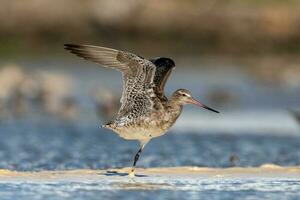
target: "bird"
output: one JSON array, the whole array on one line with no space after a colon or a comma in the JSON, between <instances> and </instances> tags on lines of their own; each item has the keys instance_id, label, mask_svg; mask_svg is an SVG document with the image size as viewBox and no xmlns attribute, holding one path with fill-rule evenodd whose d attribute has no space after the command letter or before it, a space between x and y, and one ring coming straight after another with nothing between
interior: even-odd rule
<instances>
[{"instance_id":1,"label":"bird","mask_svg":"<svg viewBox=\"0 0 300 200\"><path fill-rule=\"evenodd\" d=\"M115 132L121 137L126 140L135 140L139 141L140 145L138 150L134 157L132 166L128 175L134 178L136 164L140 157L145 146L152 139L164 135L172 126L176 121L180 115L185 104L193 104L219 114L219 111L212 109L193 97L190 91L186 89L178 89L168 98L164 92L165 85L171 73L175 67L175 63L172 59L164 57L160 57L152 59L147 59L130 52L104 47L91 45L71 44L65 44L64 48L74 54L86 60L92 61L105 67L117 70L122 73L123 81L123 91L120 101L121 105L117 114L113 120L101 126Z\"/></svg>"}]
</instances>

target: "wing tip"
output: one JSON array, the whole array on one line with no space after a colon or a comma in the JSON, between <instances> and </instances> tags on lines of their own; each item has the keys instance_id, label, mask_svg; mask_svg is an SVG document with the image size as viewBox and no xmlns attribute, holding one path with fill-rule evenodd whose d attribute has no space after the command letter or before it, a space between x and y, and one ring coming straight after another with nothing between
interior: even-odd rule
<instances>
[{"instance_id":1,"label":"wing tip","mask_svg":"<svg viewBox=\"0 0 300 200\"><path fill-rule=\"evenodd\" d=\"M84 47L83 45L73 44L64 44L64 49L68 51L73 54L74 54L79 57L86 60L89 60L89 56L87 55L83 52L81 51L85 48L82 47Z\"/></svg>"},{"instance_id":2,"label":"wing tip","mask_svg":"<svg viewBox=\"0 0 300 200\"><path fill-rule=\"evenodd\" d=\"M117 50L106 47L90 45L76 44L67 43L65 44L64 45L64 49L65 49L74 53L74 52L79 51L91 51L100 52L102 51L108 53L108 52L112 53L112 52L114 53L119 51Z\"/></svg>"},{"instance_id":3,"label":"wing tip","mask_svg":"<svg viewBox=\"0 0 300 200\"><path fill-rule=\"evenodd\" d=\"M75 44L64 44L64 49L69 50L73 50L81 47L81 45Z\"/></svg>"}]
</instances>

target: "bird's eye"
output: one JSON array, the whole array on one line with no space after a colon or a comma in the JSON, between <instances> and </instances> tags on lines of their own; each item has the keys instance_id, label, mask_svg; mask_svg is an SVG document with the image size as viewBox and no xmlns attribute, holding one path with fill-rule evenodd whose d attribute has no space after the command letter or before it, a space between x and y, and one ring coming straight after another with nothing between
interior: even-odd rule
<instances>
[{"instance_id":1,"label":"bird's eye","mask_svg":"<svg viewBox=\"0 0 300 200\"><path fill-rule=\"evenodd\" d=\"M184 92L182 95L183 96L187 96Z\"/></svg>"}]
</instances>

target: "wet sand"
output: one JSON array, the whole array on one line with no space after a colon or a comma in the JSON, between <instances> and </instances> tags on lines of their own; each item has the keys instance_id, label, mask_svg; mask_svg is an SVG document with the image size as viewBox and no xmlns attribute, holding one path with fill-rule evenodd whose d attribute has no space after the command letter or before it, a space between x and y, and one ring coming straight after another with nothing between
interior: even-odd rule
<instances>
[{"instance_id":1,"label":"wet sand","mask_svg":"<svg viewBox=\"0 0 300 200\"><path fill-rule=\"evenodd\" d=\"M229 168L178 167L137 169L137 177L133 178L128 177L129 168L101 170L92 170L88 169L53 171L25 172L18 171L0 170L0 196L4 199L52 199L56 200L65 199L79 200L86 199L189 199L225 199L250 199L298 199L300 192L300 167L282 167L270 164L252 168L241 168L237 167Z\"/></svg>"},{"instance_id":2,"label":"wet sand","mask_svg":"<svg viewBox=\"0 0 300 200\"><path fill-rule=\"evenodd\" d=\"M300 166L290 167L283 167L271 164L266 164L260 167L254 167L244 168L240 167L222 168L189 167L177 167L155 168L137 168L136 173L136 177L132 178L128 177L129 167L120 169L95 170L85 169L74 170L52 171L25 172L5 170L5 169L0 170L0 183L15 183L19 182L34 183L75 182L89 183L96 182L111 183L117 181L132 182L130 181L141 182L156 183L157 181L166 180L174 181L179 180L185 180L189 181L198 180L230 180L265 179L263 180L272 179L281 179L300 180Z\"/></svg>"}]
</instances>

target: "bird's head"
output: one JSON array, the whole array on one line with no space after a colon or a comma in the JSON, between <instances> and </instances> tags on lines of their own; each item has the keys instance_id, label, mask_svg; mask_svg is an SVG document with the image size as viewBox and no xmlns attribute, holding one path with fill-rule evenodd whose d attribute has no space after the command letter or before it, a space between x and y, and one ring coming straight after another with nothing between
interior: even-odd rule
<instances>
[{"instance_id":1,"label":"bird's head","mask_svg":"<svg viewBox=\"0 0 300 200\"><path fill-rule=\"evenodd\" d=\"M186 89L179 89L175 91L172 96L172 100L179 104L179 105L192 104L209 110L214 112L219 113L219 111L217 111L205 105L201 102L192 97L192 95L190 91Z\"/></svg>"}]
</instances>

